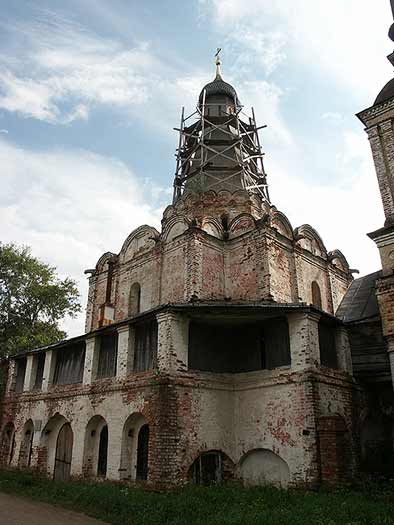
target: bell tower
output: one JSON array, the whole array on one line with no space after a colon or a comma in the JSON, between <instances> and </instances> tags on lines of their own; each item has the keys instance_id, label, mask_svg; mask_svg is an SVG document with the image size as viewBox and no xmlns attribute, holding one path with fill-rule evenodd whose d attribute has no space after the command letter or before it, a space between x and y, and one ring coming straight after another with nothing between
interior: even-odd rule
<instances>
[{"instance_id":1,"label":"bell tower","mask_svg":"<svg viewBox=\"0 0 394 525\"><path fill-rule=\"evenodd\" d=\"M269 197L266 174L264 169L263 156L258 134L258 130L266 126L257 127L253 109L251 115L247 116L233 86L223 80L221 70L220 48L216 54L216 75L213 81L205 85L200 94L195 111L186 117L183 108L179 133L179 144L176 155L177 161L174 185L173 204L184 194L226 190L232 193L241 190L257 195L264 201L269 202Z\"/></svg>"},{"instance_id":2,"label":"bell tower","mask_svg":"<svg viewBox=\"0 0 394 525\"><path fill-rule=\"evenodd\" d=\"M382 201L385 218L384 226L368 235L376 244L379 250L382 264L382 277L376 281L376 290L383 327L383 333L387 340L392 374L394 379L394 77L380 91L373 105L356 115L364 125L369 139ZM390 26L389 35L390 39L394 42L394 23ZM387 57L390 62L394 66L394 52ZM394 18L394 0L390 1Z\"/></svg>"}]
</instances>

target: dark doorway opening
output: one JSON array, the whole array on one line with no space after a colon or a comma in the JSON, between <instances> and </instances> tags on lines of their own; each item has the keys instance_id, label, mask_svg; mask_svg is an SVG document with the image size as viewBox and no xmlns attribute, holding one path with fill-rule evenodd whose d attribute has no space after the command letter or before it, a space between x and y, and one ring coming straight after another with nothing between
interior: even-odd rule
<instances>
[{"instance_id":1,"label":"dark doorway opening","mask_svg":"<svg viewBox=\"0 0 394 525\"><path fill-rule=\"evenodd\" d=\"M141 427L138 436L137 453L137 457L136 480L147 480L148 474L148 467L149 445L149 426L146 424Z\"/></svg>"},{"instance_id":2,"label":"dark doorway opening","mask_svg":"<svg viewBox=\"0 0 394 525\"><path fill-rule=\"evenodd\" d=\"M97 472L98 476L105 477L107 472L107 466L108 444L108 428L106 424L102 429L100 433L99 445L98 456L98 465Z\"/></svg>"}]
</instances>

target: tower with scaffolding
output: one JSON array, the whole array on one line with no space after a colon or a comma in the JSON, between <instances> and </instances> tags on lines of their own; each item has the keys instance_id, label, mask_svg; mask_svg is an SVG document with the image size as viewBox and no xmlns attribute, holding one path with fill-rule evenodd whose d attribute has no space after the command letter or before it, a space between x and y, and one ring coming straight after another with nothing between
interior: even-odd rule
<instances>
[{"instance_id":1,"label":"tower with scaffolding","mask_svg":"<svg viewBox=\"0 0 394 525\"><path fill-rule=\"evenodd\" d=\"M269 203L269 196L266 173L264 168L263 157L258 131L266 126L257 127L253 107L250 116L246 114L234 88L221 78L221 62L218 49L216 56L216 75L214 80L206 85L201 91L195 111L186 117L183 107L180 128L175 128L179 133L179 143L176 155L177 160L174 184L173 204L177 201L182 194L189 192L217 191L225 189L231 192L243 189L256 194Z\"/></svg>"}]
</instances>

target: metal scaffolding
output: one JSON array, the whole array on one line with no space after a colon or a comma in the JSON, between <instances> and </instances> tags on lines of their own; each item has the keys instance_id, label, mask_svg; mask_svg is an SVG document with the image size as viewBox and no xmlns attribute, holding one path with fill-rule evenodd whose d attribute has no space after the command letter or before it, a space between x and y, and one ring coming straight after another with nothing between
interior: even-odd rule
<instances>
[{"instance_id":1,"label":"metal scaffolding","mask_svg":"<svg viewBox=\"0 0 394 525\"><path fill-rule=\"evenodd\" d=\"M219 113L215 116L210 115L210 106L218 107L218 103L212 104L206 104L206 94L204 89L202 99L194 112L185 117L185 111L182 107L180 128L174 128L179 134L179 143L176 152L176 167L173 198L174 204L183 193L189 181L198 176L207 175L210 181L209 189L222 189L224 182L227 187L235 191L241 188L260 195L265 200L270 202L267 181L267 176L264 168L263 157L258 131L266 126L257 127L253 107L251 117L245 113L242 106L238 104L224 108L219 105ZM213 132L219 133L224 138L220 140L210 138Z\"/></svg>"}]
</instances>

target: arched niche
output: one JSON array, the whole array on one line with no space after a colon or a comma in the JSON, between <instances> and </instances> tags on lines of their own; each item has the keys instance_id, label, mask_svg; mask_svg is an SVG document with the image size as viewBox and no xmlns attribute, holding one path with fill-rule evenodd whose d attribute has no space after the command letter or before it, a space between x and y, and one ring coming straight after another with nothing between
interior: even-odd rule
<instances>
[{"instance_id":1,"label":"arched niche","mask_svg":"<svg viewBox=\"0 0 394 525\"><path fill-rule=\"evenodd\" d=\"M32 455L33 449L34 427L33 421L30 418L25 424L22 431L21 443L20 447L19 456L19 464L20 468L29 468L31 465Z\"/></svg>"},{"instance_id":2,"label":"arched niche","mask_svg":"<svg viewBox=\"0 0 394 525\"><path fill-rule=\"evenodd\" d=\"M255 228L255 220L250 214L244 213L239 215L232 220L229 225L229 229L230 237L235 237L242 234L252 230Z\"/></svg>"},{"instance_id":3,"label":"arched niche","mask_svg":"<svg viewBox=\"0 0 394 525\"><path fill-rule=\"evenodd\" d=\"M275 229L283 236L291 240L293 239L293 229L288 219L285 215L274 208L270 214L270 221L271 227Z\"/></svg>"},{"instance_id":4,"label":"arched niche","mask_svg":"<svg viewBox=\"0 0 394 525\"><path fill-rule=\"evenodd\" d=\"M338 269L347 273L349 273L349 265L345 257L341 251L339 250L334 250L328 253L328 259L332 265Z\"/></svg>"},{"instance_id":5,"label":"arched niche","mask_svg":"<svg viewBox=\"0 0 394 525\"><path fill-rule=\"evenodd\" d=\"M106 477L107 469L108 445L108 428L106 420L100 415L94 415L89 421L86 427L84 444L83 465L83 472L84 476L89 478L100 477Z\"/></svg>"},{"instance_id":6,"label":"arched niche","mask_svg":"<svg viewBox=\"0 0 394 525\"><path fill-rule=\"evenodd\" d=\"M108 263L117 259L117 255L111 252L105 252L99 259L96 264L96 272L99 273L104 272L102 271L108 270Z\"/></svg>"},{"instance_id":7,"label":"arched niche","mask_svg":"<svg viewBox=\"0 0 394 525\"><path fill-rule=\"evenodd\" d=\"M121 263L124 263L143 253L148 252L154 248L160 236L159 232L153 227L147 225L143 225L138 228L129 234L122 247L119 256Z\"/></svg>"},{"instance_id":8,"label":"arched niche","mask_svg":"<svg viewBox=\"0 0 394 525\"><path fill-rule=\"evenodd\" d=\"M177 217L167 223L164 228L163 235L165 241L169 242L171 241L183 233L189 228L189 224L185 218Z\"/></svg>"},{"instance_id":9,"label":"arched niche","mask_svg":"<svg viewBox=\"0 0 394 525\"><path fill-rule=\"evenodd\" d=\"M201 227L203 231L216 238L221 239L223 238L223 228L219 221L218 221L214 219L207 219L205 220L204 220Z\"/></svg>"},{"instance_id":10,"label":"arched niche","mask_svg":"<svg viewBox=\"0 0 394 525\"><path fill-rule=\"evenodd\" d=\"M306 250L319 257L327 258L327 251L323 242L320 236L314 228L308 224L304 224L294 230L294 237L298 245L302 248Z\"/></svg>"},{"instance_id":11,"label":"arched niche","mask_svg":"<svg viewBox=\"0 0 394 525\"><path fill-rule=\"evenodd\" d=\"M141 308L141 288L140 283L136 282L131 285L129 293L128 310L128 316L131 317L136 315L140 312Z\"/></svg>"},{"instance_id":12,"label":"arched niche","mask_svg":"<svg viewBox=\"0 0 394 525\"><path fill-rule=\"evenodd\" d=\"M321 309L322 309L322 301L321 292L319 284L315 281L312 281L311 286L312 303L316 308Z\"/></svg>"},{"instance_id":13,"label":"arched niche","mask_svg":"<svg viewBox=\"0 0 394 525\"><path fill-rule=\"evenodd\" d=\"M40 447L43 458L44 466L46 463L46 470L48 475L53 476L55 475L55 467L57 451L58 438L60 430L65 424L69 424L69 421L62 415L57 413L50 418L42 430L40 440ZM67 455L69 455L68 451ZM72 449L72 442L71 447Z\"/></svg>"},{"instance_id":14,"label":"arched niche","mask_svg":"<svg viewBox=\"0 0 394 525\"><path fill-rule=\"evenodd\" d=\"M139 479L143 480L147 478L149 465L149 428L146 420L143 415L139 413L135 413L128 417L124 425L122 434L121 461L120 467L121 479L134 481ZM147 476L144 479L143 473Z\"/></svg>"},{"instance_id":15,"label":"arched niche","mask_svg":"<svg viewBox=\"0 0 394 525\"><path fill-rule=\"evenodd\" d=\"M7 466L11 463L13 458L15 447L15 428L13 423L9 421L4 427L1 434L0 451L0 465Z\"/></svg>"},{"instance_id":16,"label":"arched niche","mask_svg":"<svg viewBox=\"0 0 394 525\"><path fill-rule=\"evenodd\" d=\"M290 470L286 461L269 449L262 448L253 450L244 455L240 461L239 466L239 473L240 477L246 485L259 485L270 484L278 486L285 487L290 483Z\"/></svg>"}]
</instances>

